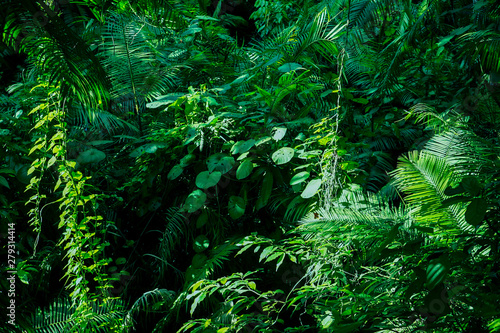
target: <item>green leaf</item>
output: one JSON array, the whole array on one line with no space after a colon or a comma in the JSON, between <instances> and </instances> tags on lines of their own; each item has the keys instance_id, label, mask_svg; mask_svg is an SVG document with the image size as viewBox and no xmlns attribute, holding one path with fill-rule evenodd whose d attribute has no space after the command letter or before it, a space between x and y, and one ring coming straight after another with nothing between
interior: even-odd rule
<instances>
[{"instance_id":1,"label":"green leaf","mask_svg":"<svg viewBox=\"0 0 500 333\"><path fill-rule=\"evenodd\" d=\"M251 159L249 158L247 159L245 159L239 166L236 172L236 178L239 180L243 179L249 176L253 170L253 163Z\"/></svg>"},{"instance_id":2,"label":"green leaf","mask_svg":"<svg viewBox=\"0 0 500 333\"><path fill-rule=\"evenodd\" d=\"M198 189L194 191L187 197L183 206L183 210L187 211L189 213L195 212L203 206L206 200L206 194L200 190Z\"/></svg>"},{"instance_id":3,"label":"green leaf","mask_svg":"<svg viewBox=\"0 0 500 333\"><path fill-rule=\"evenodd\" d=\"M302 68L302 67L300 64L296 63L286 63L278 68L279 71L282 72L286 73L292 71Z\"/></svg>"},{"instance_id":4,"label":"green leaf","mask_svg":"<svg viewBox=\"0 0 500 333\"><path fill-rule=\"evenodd\" d=\"M231 149L231 153L234 154L241 154L246 152L252 148L255 144L256 141L252 139L245 141L239 141L235 143Z\"/></svg>"},{"instance_id":5,"label":"green leaf","mask_svg":"<svg viewBox=\"0 0 500 333\"><path fill-rule=\"evenodd\" d=\"M278 165L286 164L287 163L293 158L294 154L294 149L289 147L284 147L279 149L272 154L272 160Z\"/></svg>"},{"instance_id":6,"label":"green leaf","mask_svg":"<svg viewBox=\"0 0 500 333\"><path fill-rule=\"evenodd\" d=\"M263 180L259 198L257 199L255 207L256 210L260 210L262 208L266 205L268 201L272 191L273 181L273 176L271 172L267 171L265 175Z\"/></svg>"},{"instance_id":7,"label":"green leaf","mask_svg":"<svg viewBox=\"0 0 500 333\"><path fill-rule=\"evenodd\" d=\"M106 155L105 153L99 150L95 149L90 149L79 154L77 161L78 163L83 164L97 163L105 159Z\"/></svg>"},{"instance_id":8,"label":"green leaf","mask_svg":"<svg viewBox=\"0 0 500 333\"><path fill-rule=\"evenodd\" d=\"M179 165L184 168L185 167L192 163L196 158L197 157L193 154L189 154L185 156L180 160Z\"/></svg>"},{"instance_id":9,"label":"green leaf","mask_svg":"<svg viewBox=\"0 0 500 333\"><path fill-rule=\"evenodd\" d=\"M183 170L183 168L178 164L174 166L167 175L167 177L169 180L173 180L177 178L182 174Z\"/></svg>"},{"instance_id":10,"label":"green leaf","mask_svg":"<svg viewBox=\"0 0 500 333\"><path fill-rule=\"evenodd\" d=\"M229 200L228 206L228 210L229 214L232 219L237 219L245 214L245 200L242 198L238 196L231 196Z\"/></svg>"},{"instance_id":11,"label":"green leaf","mask_svg":"<svg viewBox=\"0 0 500 333\"><path fill-rule=\"evenodd\" d=\"M212 155L208 158L206 162L207 166L209 172L218 171L224 174L231 170L235 163L235 161L233 157L229 156L226 154L221 153L217 153Z\"/></svg>"},{"instance_id":12,"label":"green leaf","mask_svg":"<svg viewBox=\"0 0 500 333\"><path fill-rule=\"evenodd\" d=\"M362 98L355 98L351 100L354 102L359 103L364 105L368 104L369 100L368 102L368 99Z\"/></svg>"},{"instance_id":13,"label":"green leaf","mask_svg":"<svg viewBox=\"0 0 500 333\"><path fill-rule=\"evenodd\" d=\"M334 320L334 318L332 316L328 315L321 321L322 329L326 329L330 327L332 324Z\"/></svg>"},{"instance_id":14,"label":"green leaf","mask_svg":"<svg viewBox=\"0 0 500 333\"><path fill-rule=\"evenodd\" d=\"M445 277L446 277L450 267L450 263L447 257L443 255L440 258L434 259L430 261L426 271L426 287L430 290L434 289L437 285L444 281Z\"/></svg>"},{"instance_id":15,"label":"green leaf","mask_svg":"<svg viewBox=\"0 0 500 333\"><path fill-rule=\"evenodd\" d=\"M221 174L222 175L219 171L215 171L211 173L207 171L203 171L197 175L195 182L198 187L202 189L206 189L210 187L214 186L218 183L221 178Z\"/></svg>"},{"instance_id":16,"label":"green leaf","mask_svg":"<svg viewBox=\"0 0 500 333\"><path fill-rule=\"evenodd\" d=\"M287 131L287 128L285 127L277 127L273 129L274 131L272 138L276 141L280 141L285 135Z\"/></svg>"},{"instance_id":17,"label":"green leaf","mask_svg":"<svg viewBox=\"0 0 500 333\"><path fill-rule=\"evenodd\" d=\"M203 227L208 221L208 215L206 211L203 211L197 219L196 223L196 227L199 228Z\"/></svg>"},{"instance_id":18,"label":"green leaf","mask_svg":"<svg viewBox=\"0 0 500 333\"><path fill-rule=\"evenodd\" d=\"M476 196L480 193L481 189L481 187L478 181L475 177L465 177L461 182L461 184L465 190L471 194L472 196Z\"/></svg>"},{"instance_id":19,"label":"green leaf","mask_svg":"<svg viewBox=\"0 0 500 333\"><path fill-rule=\"evenodd\" d=\"M210 244L210 242L208 238L204 235L199 235L199 236L195 238L193 245L193 249L198 253L202 252L208 248Z\"/></svg>"},{"instance_id":20,"label":"green leaf","mask_svg":"<svg viewBox=\"0 0 500 333\"><path fill-rule=\"evenodd\" d=\"M245 81L249 76L249 74L244 74L240 76L230 83L230 85L234 85L239 84Z\"/></svg>"},{"instance_id":21,"label":"green leaf","mask_svg":"<svg viewBox=\"0 0 500 333\"><path fill-rule=\"evenodd\" d=\"M488 206L488 205L485 199L481 198L474 198L470 203L467 208L465 215L465 220L470 224L474 226L478 226L483 220L487 210Z\"/></svg>"},{"instance_id":22,"label":"green leaf","mask_svg":"<svg viewBox=\"0 0 500 333\"><path fill-rule=\"evenodd\" d=\"M118 265L122 265L126 263L126 258L122 257L118 258L115 261L116 264Z\"/></svg>"},{"instance_id":23,"label":"green leaf","mask_svg":"<svg viewBox=\"0 0 500 333\"><path fill-rule=\"evenodd\" d=\"M321 179L317 178L310 181L304 190L301 194L301 197L305 199L308 198L313 197L319 189L321 185L322 182Z\"/></svg>"},{"instance_id":24,"label":"green leaf","mask_svg":"<svg viewBox=\"0 0 500 333\"><path fill-rule=\"evenodd\" d=\"M290 185L294 185L299 184L305 181L310 175L310 173L306 171L302 171L304 172L300 172L293 176L291 180L290 181Z\"/></svg>"},{"instance_id":25,"label":"green leaf","mask_svg":"<svg viewBox=\"0 0 500 333\"><path fill-rule=\"evenodd\" d=\"M6 178L2 176L0 176L0 185L4 186L10 189L10 187Z\"/></svg>"}]
</instances>

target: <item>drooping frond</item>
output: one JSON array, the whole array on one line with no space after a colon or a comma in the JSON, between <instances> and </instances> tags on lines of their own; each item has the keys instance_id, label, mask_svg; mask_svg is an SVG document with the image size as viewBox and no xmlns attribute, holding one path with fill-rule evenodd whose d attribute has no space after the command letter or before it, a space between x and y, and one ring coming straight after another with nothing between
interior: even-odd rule
<instances>
[{"instance_id":1,"label":"drooping frond","mask_svg":"<svg viewBox=\"0 0 500 333\"><path fill-rule=\"evenodd\" d=\"M306 218L301 221L302 225L297 230L302 233L307 238L317 238L330 237L336 233L340 239L345 232L346 241L356 238L362 242L361 234L368 235L370 234L373 242L373 238L380 239L396 225L401 225L400 232L409 237L412 233L409 229L411 226L411 219L408 211L404 207L398 208L393 208L389 206L386 200L374 194L368 195L364 194L358 189L353 191L344 189L337 201L331 203L331 208L327 210L322 208L313 214L309 214ZM365 239L369 242L369 236Z\"/></svg>"},{"instance_id":2,"label":"drooping frond","mask_svg":"<svg viewBox=\"0 0 500 333\"><path fill-rule=\"evenodd\" d=\"M107 93L109 85L104 70L95 55L82 38L48 7L39 8L36 1L22 0L11 14L3 28L5 32L4 37L7 43L18 48L27 54L31 61L35 63L40 73L48 73L48 82L59 84L64 97L75 97L81 102L93 107L106 103ZM16 25L19 15L24 18L25 24ZM42 24L35 24L42 16L48 20ZM26 30L21 31L21 27Z\"/></svg>"},{"instance_id":3,"label":"drooping frond","mask_svg":"<svg viewBox=\"0 0 500 333\"><path fill-rule=\"evenodd\" d=\"M489 144L469 130L453 129L435 136L426 144L425 149L431 154L445 160L447 164L451 166L456 174L463 176L491 172L494 167L492 161L496 155Z\"/></svg>"},{"instance_id":4,"label":"drooping frond","mask_svg":"<svg viewBox=\"0 0 500 333\"><path fill-rule=\"evenodd\" d=\"M32 318L33 324L33 328L38 332L58 333L61 332L79 332L83 321L88 329L94 332L108 332L110 326L116 326L124 315L123 303L119 301L109 301L105 303L92 302L91 313L84 312L84 317L75 317L81 314L76 310L77 306L68 298L58 298L46 309L38 309L34 314Z\"/></svg>"},{"instance_id":5,"label":"drooping frond","mask_svg":"<svg viewBox=\"0 0 500 333\"><path fill-rule=\"evenodd\" d=\"M447 163L445 159L436 156L424 151L413 151L399 158L398 167L390 174L394 179L396 187L405 195L404 199L409 204L413 217L417 224L426 227L435 228L435 235L457 235L464 231L472 231L472 226L466 223L464 218L465 210L462 204L460 203L446 207L441 207L443 201L447 198L443 192L450 186L456 185L460 178Z\"/></svg>"}]
</instances>

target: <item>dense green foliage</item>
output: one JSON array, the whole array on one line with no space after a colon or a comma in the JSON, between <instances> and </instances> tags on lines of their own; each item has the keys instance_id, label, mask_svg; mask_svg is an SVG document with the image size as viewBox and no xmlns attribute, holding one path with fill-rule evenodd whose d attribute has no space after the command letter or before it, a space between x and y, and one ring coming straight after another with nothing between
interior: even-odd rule
<instances>
[{"instance_id":1,"label":"dense green foliage","mask_svg":"<svg viewBox=\"0 0 500 333\"><path fill-rule=\"evenodd\" d=\"M435 332L500 332L500 158L500 9L493 0L461 1L311 0L251 1L100 0L82 1L4 0L1 50L0 140L1 238L15 241L15 251L2 242L2 290L9 290L8 273L15 270L16 325L4 326L8 332ZM13 298L1 292L0 305L5 310ZM15 267L9 267L8 256L15 256Z\"/></svg>"}]
</instances>

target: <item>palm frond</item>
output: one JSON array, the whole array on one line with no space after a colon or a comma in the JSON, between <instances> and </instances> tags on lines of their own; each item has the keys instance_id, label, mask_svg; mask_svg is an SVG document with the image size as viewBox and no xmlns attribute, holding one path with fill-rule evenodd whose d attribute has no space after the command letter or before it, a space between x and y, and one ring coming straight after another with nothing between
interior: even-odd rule
<instances>
[{"instance_id":1,"label":"palm frond","mask_svg":"<svg viewBox=\"0 0 500 333\"><path fill-rule=\"evenodd\" d=\"M85 312L81 313L78 309L78 305L73 303L69 298L58 298L46 309L38 309L34 314L32 318L33 324L33 328L38 332L48 332L52 333L67 332L80 332L80 325L84 325L94 332L109 332L111 327L116 327L117 323L122 319L125 313L122 302L118 301L109 301L105 303L92 302L89 309L91 313Z\"/></svg>"},{"instance_id":2,"label":"palm frond","mask_svg":"<svg viewBox=\"0 0 500 333\"><path fill-rule=\"evenodd\" d=\"M441 207L442 201L446 199L444 192L449 186L456 185L460 178L447 163L445 159L436 156L424 151L414 151L407 154L409 155L400 157L397 169L390 173L394 180L395 186L405 195L404 199L409 203L413 218L414 218L417 224L425 227L436 228L435 235L457 235L464 231L468 232L472 230L471 225L467 224L464 217L465 212L465 208L461 203L443 208Z\"/></svg>"},{"instance_id":3,"label":"palm frond","mask_svg":"<svg viewBox=\"0 0 500 333\"><path fill-rule=\"evenodd\" d=\"M82 38L78 35L58 16L47 8L39 8L36 2L23 0L13 13L9 25L16 21L16 15L20 14L26 18L24 27L26 31L25 35L19 31L9 31L6 38L9 45L15 45L28 54L29 58L35 63L41 73L48 73L50 83L57 82L60 86L64 97L75 97L83 103L95 107L106 103L109 85L103 68L97 58ZM44 24L39 26L34 23L40 15L50 19ZM17 28L22 27L18 24Z\"/></svg>"}]
</instances>

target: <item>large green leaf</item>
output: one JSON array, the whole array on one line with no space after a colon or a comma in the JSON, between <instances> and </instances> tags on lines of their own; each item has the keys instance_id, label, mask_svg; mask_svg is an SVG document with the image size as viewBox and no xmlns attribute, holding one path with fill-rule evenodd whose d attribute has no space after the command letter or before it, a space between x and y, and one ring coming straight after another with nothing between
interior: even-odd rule
<instances>
[{"instance_id":1,"label":"large green leaf","mask_svg":"<svg viewBox=\"0 0 500 333\"><path fill-rule=\"evenodd\" d=\"M469 204L465 213L465 218L467 222L468 223L474 226L478 226L483 220L485 216L488 206L487 201L482 198L474 198Z\"/></svg>"},{"instance_id":2,"label":"large green leaf","mask_svg":"<svg viewBox=\"0 0 500 333\"><path fill-rule=\"evenodd\" d=\"M273 134L273 138L275 141L279 141L284 138L285 135L287 131L287 128L285 127L277 127L272 130L274 130Z\"/></svg>"},{"instance_id":3,"label":"large green leaf","mask_svg":"<svg viewBox=\"0 0 500 333\"><path fill-rule=\"evenodd\" d=\"M244 199L238 196L231 196L229 200L228 206L228 210L229 214L232 219L237 219L242 216L244 215L245 211L246 204Z\"/></svg>"},{"instance_id":4,"label":"large green leaf","mask_svg":"<svg viewBox=\"0 0 500 333\"><path fill-rule=\"evenodd\" d=\"M239 166L236 172L236 178L239 180L243 179L249 176L253 170L253 163L251 159L249 158L247 159L245 159Z\"/></svg>"},{"instance_id":5,"label":"large green leaf","mask_svg":"<svg viewBox=\"0 0 500 333\"><path fill-rule=\"evenodd\" d=\"M246 152L252 148L255 144L256 141L252 139L245 141L239 141L235 143L231 149L231 153L234 154L241 154Z\"/></svg>"},{"instance_id":6,"label":"large green leaf","mask_svg":"<svg viewBox=\"0 0 500 333\"><path fill-rule=\"evenodd\" d=\"M294 149L289 147L283 147L275 151L272 155L272 160L278 165L286 164L287 163L293 158L294 154Z\"/></svg>"},{"instance_id":7,"label":"large green leaf","mask_svg":"<svg viewBox=\"0 0 500 333\"><path fill-rule=\"evenodd\" d=\"M207 171L203 171L197 175L195 183L199 188L204 189L214 186L218 183L221 178L221 174L222 175L219 171L215 171L211 173Z\"/></svg>"},{"instance_id":8,"label":"large green leaf","mask_svg":"<svg viewBox=\"0 0 500 333\"><path fill-rule=\"evenodd\" d=\"M290 185L294 185L299 184L305 181L310 175L310 173L306 171L302 171L304 172L300 172L293 176L291 180L290 181Z\"/></svg>"},{"instance_id":9,"label":"large green leaf","mask_svg":"<svg viewBox=\"0 0 500 333\"><path fill-rule=\"evenodd\" d=\"M182 166L178 164L174 166L167 175L167 177L169 180L173 180L177 178L182 174L183 170Z\"/></svg>"},{"instance_id":10,"label":"large green leaf","mask_svg":"<svg viewBox=\"0 0 500 333\"><path fill-rule=\"evenodd\" d=\"M271 172L267 171L263 179L262 185L259 198L257 200L255 208L256 210L260 210L261 208L265 207L268 201L272 191L273 183L273 176Z\"/></svg>"},{"instance_id":11,"label":"large green leaf","mask_svg":"<svg viewBox=\"0 0 500 333\"><path fill-rule=\"evenodd\" d=\"M84 164L97 163L105 159L106 155L105 153L99 150L95 149L90 149L88 150L83 152L78 156L77 160L80 164Z\"/></svg>"},{"instance_id":12,"label":"large green leaf","mask_svg":"<svg viewBox=\"0 0 500 333\"><path fill-rule=\"evenodd\" d=\"M304 190L301 194L301 197L304 198L309 198L315 195L319 189L321 185L322 182L321 179L316 178L318 179L314 179L309 182Z\"/></svg>"},{"instance_id":13,"label":"large green leaf","mask_svg":"<svg viewBox=\"0 0 500 333\"><path fill-rule=\"evenodd\" d=\"M192 213L203 207L204 204L207 198L205 193L198 189L194 191L187 197L183 206L183 210L187 211L188 213Z\"/></svg>"},{"instance_id":14,"label":"large green leaf","mask_svg":"<svg viewBox=\"0 0 500 333\"><path fill-rule=\"evenodd\" d=\"M224 174L231 170L235 163L235 161L233 157L229 156L226 154L221 153L217 153L212 155L208 158L206 162L207 166L209 172L218 171L222 173L220 174Z\"/></svg>"}]
</instances>

